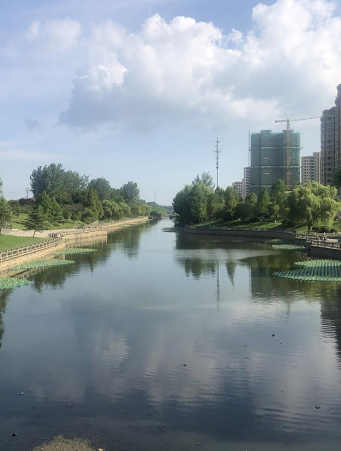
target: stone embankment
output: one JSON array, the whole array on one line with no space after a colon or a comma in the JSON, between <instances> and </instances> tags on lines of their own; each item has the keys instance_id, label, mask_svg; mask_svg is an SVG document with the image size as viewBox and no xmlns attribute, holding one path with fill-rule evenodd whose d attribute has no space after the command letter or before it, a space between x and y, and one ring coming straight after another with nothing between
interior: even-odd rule
<instances>
[{"instance_id":1,"label":"stone embankment","mask_svg":"<svg viewBox=\"0 0 341 451\"><path fill-rule=\"evenodd\" d=\"M270 229L254 228L236 229L225 227L193 227L189 226L184 228L184 232L189 234L232 237L266 239L279 239L306 246L312 256L327 258L341 259L341 241L338 241L338 237L341 239L337 234L329 235L325 240L323 235L299 234L294 231L281 231Z\"/></svg>"},{"instance_id":2,"label":"stone embankment","mask_svg":"<svg viewBox=\"0 0 341 451\"><path fill-rule=\"evenodd\" d=\"M44 242L7 251L0 253L0 274L6 271L10 268L21 264L30 261L45 257L58 251L69 245L77 245L85 244L90 241L103 242L107 241L108 232L131 226L140 224L148 221L148 218L145 217L141 218L136 218L112 222L101 225L74 229L60 230L48 230L38 235L47 237L48 235L51 239ZM23 231L14 231L13 235L25 236ZM28 236L33 235L30 231Z\"/></svg>"}]
</instances>

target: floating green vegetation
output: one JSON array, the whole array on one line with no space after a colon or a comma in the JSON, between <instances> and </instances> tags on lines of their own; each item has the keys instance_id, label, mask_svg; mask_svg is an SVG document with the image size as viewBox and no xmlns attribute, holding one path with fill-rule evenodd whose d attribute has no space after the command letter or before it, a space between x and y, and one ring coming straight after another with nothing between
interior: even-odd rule
<instances>
[{"instance_id":1,"label":"floating green vegetation","mask_svg":"<svg viewBox=\"0 0 341 451\"><path fill-rule=\"evenodd\" d=\"M30 282L26 280L24 280L13 278L0 278L0 290L1 290L11 289L23 286L31 284L30 283Z\"/></svg>"},{"instance_id":2,"label":"floating green vegetation","mask_svg":"<svg viewBox=\"0 0 341 451\"><path fill-rule=\"evenodd\" d=\"M306 250L306 247L301 245L289 244L277 244L272 245L272 247L277 250L302 250L300 251Z\"/></svg>"},{"instance_id":3,"label":"floating green vegetation","mask_svg":"<svg viewBox=\"0 0 341 451\"><path fill-rule=\"evenodd\" d=\"M306 267L312 267L316 268L321 267L325 267L329 268L334 267L341 267L341 261L339 260L309 260L307 261L299 262L295 262L294 264L295 266Z\"/></svg>"},{"instance_id":4,"label":"floating green vegetation","mask_svg":"<svg viewBox=\"0 0 341 451\"><path fill-rule=\"evenodd\" d=\"M341 262L333 260L309 260L311 261L299 262L295 262L295 266L299 266L303 268L282 272L278 272L274 273L274 276L295 280L308 281L333 282L341 282Z\"/></svg>"},{"instance_id":5,"label":"floating green vegetation","mask_svg":"<svg viewBox=\"0 0 341 451\"><path fill-rule=\"evenodd\" d=\"M64 260L52 259L50 260L42 260L30 261L21 265L20 265L10 268L11 271L24 270L36 269L53 267L56 266L60 266L69 265L75 263L74 261L70 260Z\"/></svg>"},{"instance_id":6,"label":"floating green vegetation","mask_svg":"<svg viewBox=\"0 0 341 451\"><path fill-rule=\"evenodd\" d=\"M98 249L90 248L66 248L62 250L55 253L53 254L57 256L62 255L81 254L89 253L98 251L96 250Z\"/></svg>"},{"instance_id":7,"label":"floating green vegetation","mask_svg":"<svg viewBox=\"0 0 341 451\"><path fill-rule=\"evenodd\" d=\"M271 244L282 244L283 242L284 241L278 238L274 238L276 239L271 239L266 241L266 243Z\"/></svg>"}]
</instances>

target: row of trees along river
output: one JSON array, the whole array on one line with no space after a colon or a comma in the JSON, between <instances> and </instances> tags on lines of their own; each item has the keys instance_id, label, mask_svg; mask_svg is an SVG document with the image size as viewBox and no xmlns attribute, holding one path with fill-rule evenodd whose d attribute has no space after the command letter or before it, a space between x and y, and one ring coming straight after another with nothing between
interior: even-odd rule
<instances>
[{"instance_id":1,"label":"row of trees along river","mask_svg":"<svg viewBox=\"0 0 341 451\"><path fill-rule=\"evenodd\" d=\"M190 185L186 185L182 190L177 193L173 201L173 207L178 216L178 221L180 225L193 224L199 224L214 221L225 223L238 220L251 223L261 220L270 219L281 222L282 226L288 228L307 226L309 232L313 229L317 231L333 231L333 221L341 207L341 203L335 199L337 188L333 186L324 186L316 182L312 182L294 187L292 191L287 193L285 183L280 179L271 187L270 192L265 188L259 196L251 192L244 201L234 188L229 186L225 189L214 187L213 180L209 173L205 172L196 177Z\"/></svg>"},{"instance_id":2,"label":"row of trees along river","mask_svg":"<svg viewBox=\"0 0 341 451\"><path fill-rule=\"evenodd\" d=\"M155 213L164 215L168 212L167 207L162 207L152 202L148 203L140 198L140 191L137 183L130 181L119 188L113 188L108 181L103 177L90 180L88 176L82 175L75 171L67 170L60 164L51 164L45 167L40 166L32 172L30 179L33 198L6 201L1 192L2 184L0 179L0 233L3 228L9 228L13 222L20 217L23 218L22 224L29 230L40 230L57 227L63 224L67 226L88 224L98 220L113 220L150 215Z\"/></svg>"}]
</instances>

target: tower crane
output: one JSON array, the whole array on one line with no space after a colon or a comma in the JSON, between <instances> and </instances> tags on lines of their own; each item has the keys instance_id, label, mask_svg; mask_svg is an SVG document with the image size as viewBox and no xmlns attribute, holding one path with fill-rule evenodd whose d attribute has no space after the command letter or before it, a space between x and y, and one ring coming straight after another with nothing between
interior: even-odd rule
<instances>
[{"instance_id":1,"label":"tower crane","mask_svg":"<svg viewBox=\"0 0 341 451\"><path fill-rule=\"evenodd\" d=\"M287 190L291 189L290 188L290 174L291 176L290 169L290 143L291 145L290 138L290 122L293 122L307 120L320 119L320 116L315 116L317 117L312 117L295 119L291 119L291 120L286 117L286 119L276 120L275 119L275 123L286 122L287 140L286 164L287 166L286 176L286 180Z\"/></svg>"}]
</instances>

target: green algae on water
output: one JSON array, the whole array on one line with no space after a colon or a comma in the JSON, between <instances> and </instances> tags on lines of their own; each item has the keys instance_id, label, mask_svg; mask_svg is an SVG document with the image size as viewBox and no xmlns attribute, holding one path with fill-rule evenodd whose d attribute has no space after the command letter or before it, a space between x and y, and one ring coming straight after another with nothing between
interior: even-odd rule
<instances>
[{"instance_id":1,"label":"green algae on water","mask_svg":"<svg viewBox=\"0 0 341 451\"><path fill-rule=\"evenodd\" d=\"M11 277L12 278L0 278L0 290L12 289L15 288L28 285L31 283L29 281L15 278Z\"/></svg>"},{"instance_id":2,"label":"green algae on water","mask_svg":"<svg viewBox=\"0 0 341 451\"><path fill-rule=\"evenodd\" d=\"M298 262L293 263L297 267L301 268L282 272L276 272L272 275L279 277L300 281L308 281L331 282L341 282L341 262L334 260L308 260L310 261Z\"/></svg>"},{"instance_id":3,"label":"green algae on water","mask_svg":"<svg viewBox=\"0 0 341 451\"><path fill-rule=\"evenodd\" d=\"M299 250L301 251L306 250L306 247L302 245L288 244L276 244L272 245L273 249L280 250Z\"/></svg>"},{"instance_id":4,"label":"green algae on water","mask_svg":"<svg viewBox=\"0 0 341 451\"><path fill-rule=\"evenodd\" d=\"M66 248L64 249L53 254L53 255L58 256L63 255L82 254L94 252L98 251L96 250L98 249L90 248Z\"/></svg>"},{"instance_id":5,"label":"green algae on water","mask_svg":"<svg viewBox=\"0 0 341 451\"><path fill-rule=\"evenodd\" d=\"M10 268L11 271L24 270L36 269L53 267L58 266L62 266L74 264L75 262L71 260L64 260L52 259L50 260L42 260L30 261L14 267Z\"/></svg>"}]
</instances>

